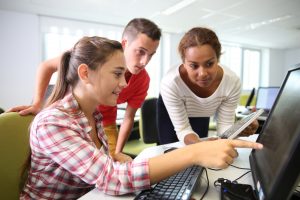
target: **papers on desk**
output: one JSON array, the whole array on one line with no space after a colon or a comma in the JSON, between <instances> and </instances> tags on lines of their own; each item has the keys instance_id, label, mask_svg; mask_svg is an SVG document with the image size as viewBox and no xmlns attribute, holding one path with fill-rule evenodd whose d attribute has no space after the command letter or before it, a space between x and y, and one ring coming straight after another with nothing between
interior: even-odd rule
<instances>
[{"instance_id":1,"label":"papers on desk","mask_svg":"<svg viewBox=\"0 0 300 200\"><path fill-rule=\"evenodd\" d=\"M143 150L135 159L136 160L147 158L155 157L155 156L163 154L165 150L171 147L175 147L179 148L185 146L182 142L174 142L176 143L165 144L167 145L162 145L151 147L148 148Z\"/></svg>"}]
</instances>

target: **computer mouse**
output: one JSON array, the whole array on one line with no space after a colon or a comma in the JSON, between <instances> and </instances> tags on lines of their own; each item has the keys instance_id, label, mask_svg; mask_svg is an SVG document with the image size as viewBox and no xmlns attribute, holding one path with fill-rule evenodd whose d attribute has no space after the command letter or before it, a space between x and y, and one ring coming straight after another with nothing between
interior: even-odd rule
<instances>
[{"instance_id":1,"label":"computer mouse","mask_svg":"<svg viewBox=\"0 0 300 200\"><path fill-rule=\"evenodd\" d=\"M163 152L166 153L167 153L176 149L178 148L175 147L171 147L167 149Z\"/></svg>"}]
</instances>

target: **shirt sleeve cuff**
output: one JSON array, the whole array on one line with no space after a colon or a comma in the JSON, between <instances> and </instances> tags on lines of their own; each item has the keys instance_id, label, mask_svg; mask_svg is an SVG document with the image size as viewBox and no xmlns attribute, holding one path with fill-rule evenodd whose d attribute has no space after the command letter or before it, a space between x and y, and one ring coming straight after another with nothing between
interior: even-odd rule
<instances>
[{"instance_id":1,"label":"shirt sleeve cuff","mask_svg":"<svg viewBox=\"0 0 300 200\"><path fill-rule=\"evenodd\" d=\"M199 137L197 133L196 133L192 130L190 129L188 129L177 133L177 136L179 141L184 143L184 139L186 135L193 134L197 136L198 137Z\"/></svg>"},{"instance_id":2,"label":"shirt sleeve cuff","mask_svg":"<svg viewBox=\"0 0 300 200\"><path fill-rule=\"evenodd\" d=\"M136 166L131 169L133 169L132 173L133 177L133 183L132 181L134 191L138 191L151 188L150 187L150 183L149 166L149 159L147 158L139 160L138 161L138 162L133 161L133 165ZM138 165L139 165L139 167L135 167Z\"/></svg>"},{"instance_id":3,"label":"shirt sleeve cuff","mask_svg":"<svg viewBox=\"0 0 300 200\"><path fill-rule=\"evenodd\" d=\"M218 125L217 128L217 135L219 136L225 132L225 131L231 127L231 125Z\"/></svg>"}]
</instances>

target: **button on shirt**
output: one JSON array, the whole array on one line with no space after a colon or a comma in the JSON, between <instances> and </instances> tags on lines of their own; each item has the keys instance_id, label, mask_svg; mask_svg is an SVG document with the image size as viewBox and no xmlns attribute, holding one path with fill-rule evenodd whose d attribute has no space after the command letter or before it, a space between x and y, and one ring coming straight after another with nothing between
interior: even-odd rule
<instances>
[{"instance_id":1,"label":"button on shirt","mask_svg":"<svg viewBox=\"0 0 300 200\"><path fill-rule=\"evenodd\" d=\"M102 147L98 150L90 136L91 127L83 112L79 109L79 105L72 94L68 94L65 98L61 100L39 113L35 118L32 124L30 134L31 158L31 166L29 172L27 181L21 195L21 199L76 199L95 187L111 195L117 195L139 191L150 187L149 171L147 159L125 163L113 162L112 158L108 155L107 146L107 139L101 126L101 114L96 111L94 115L98 137L102 143Z\"/></svg>"}]
</instances>

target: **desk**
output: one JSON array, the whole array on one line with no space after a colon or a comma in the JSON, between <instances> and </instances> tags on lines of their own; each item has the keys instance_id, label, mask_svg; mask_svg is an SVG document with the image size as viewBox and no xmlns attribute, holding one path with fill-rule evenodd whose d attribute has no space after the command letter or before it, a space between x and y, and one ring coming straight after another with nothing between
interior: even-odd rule
<instances>
[{"instance_id":1,"label":"desk","mask_svg":"<svg viewBox=\"0 0 300 200\"><path fill-rule=\"evenodd\" d=\"M226 169L217 171L207 169L210 187L204 199L209 200L215 200L220 198L220 193L218 189L214 187L214 181L220 178L225 178L230 180L234 180L246 172L247 170L238 169L230 166ZM97 200L101 199L110 200L125 199L127 200L135 198L132 194L120 196L112 196L106 195L101 191L94 189L88 193L80 198L80 200ZM184 146L182 143L178 142L170 144L152 147L146 149L141 152L135 159L139 159L145 157L153 157L157 155L162 154L165 149L172 146L179 147ZM250 168L249 163L249 155L252 149L246 149L240 148L242 149L238 149L239 155L234 161L233 165L244 168ZM200 180L200 185L196 189L193 195L194 199L199 199L204 192L207 186L207 182L205 173L204 171ZM249 184L253 186L253 182L252 178L251 173L249 173L238 181L240 183ZM253 136L241 138L245 140L256 141L257 135L251 135Z\"/></svg>"}]
</instances>

